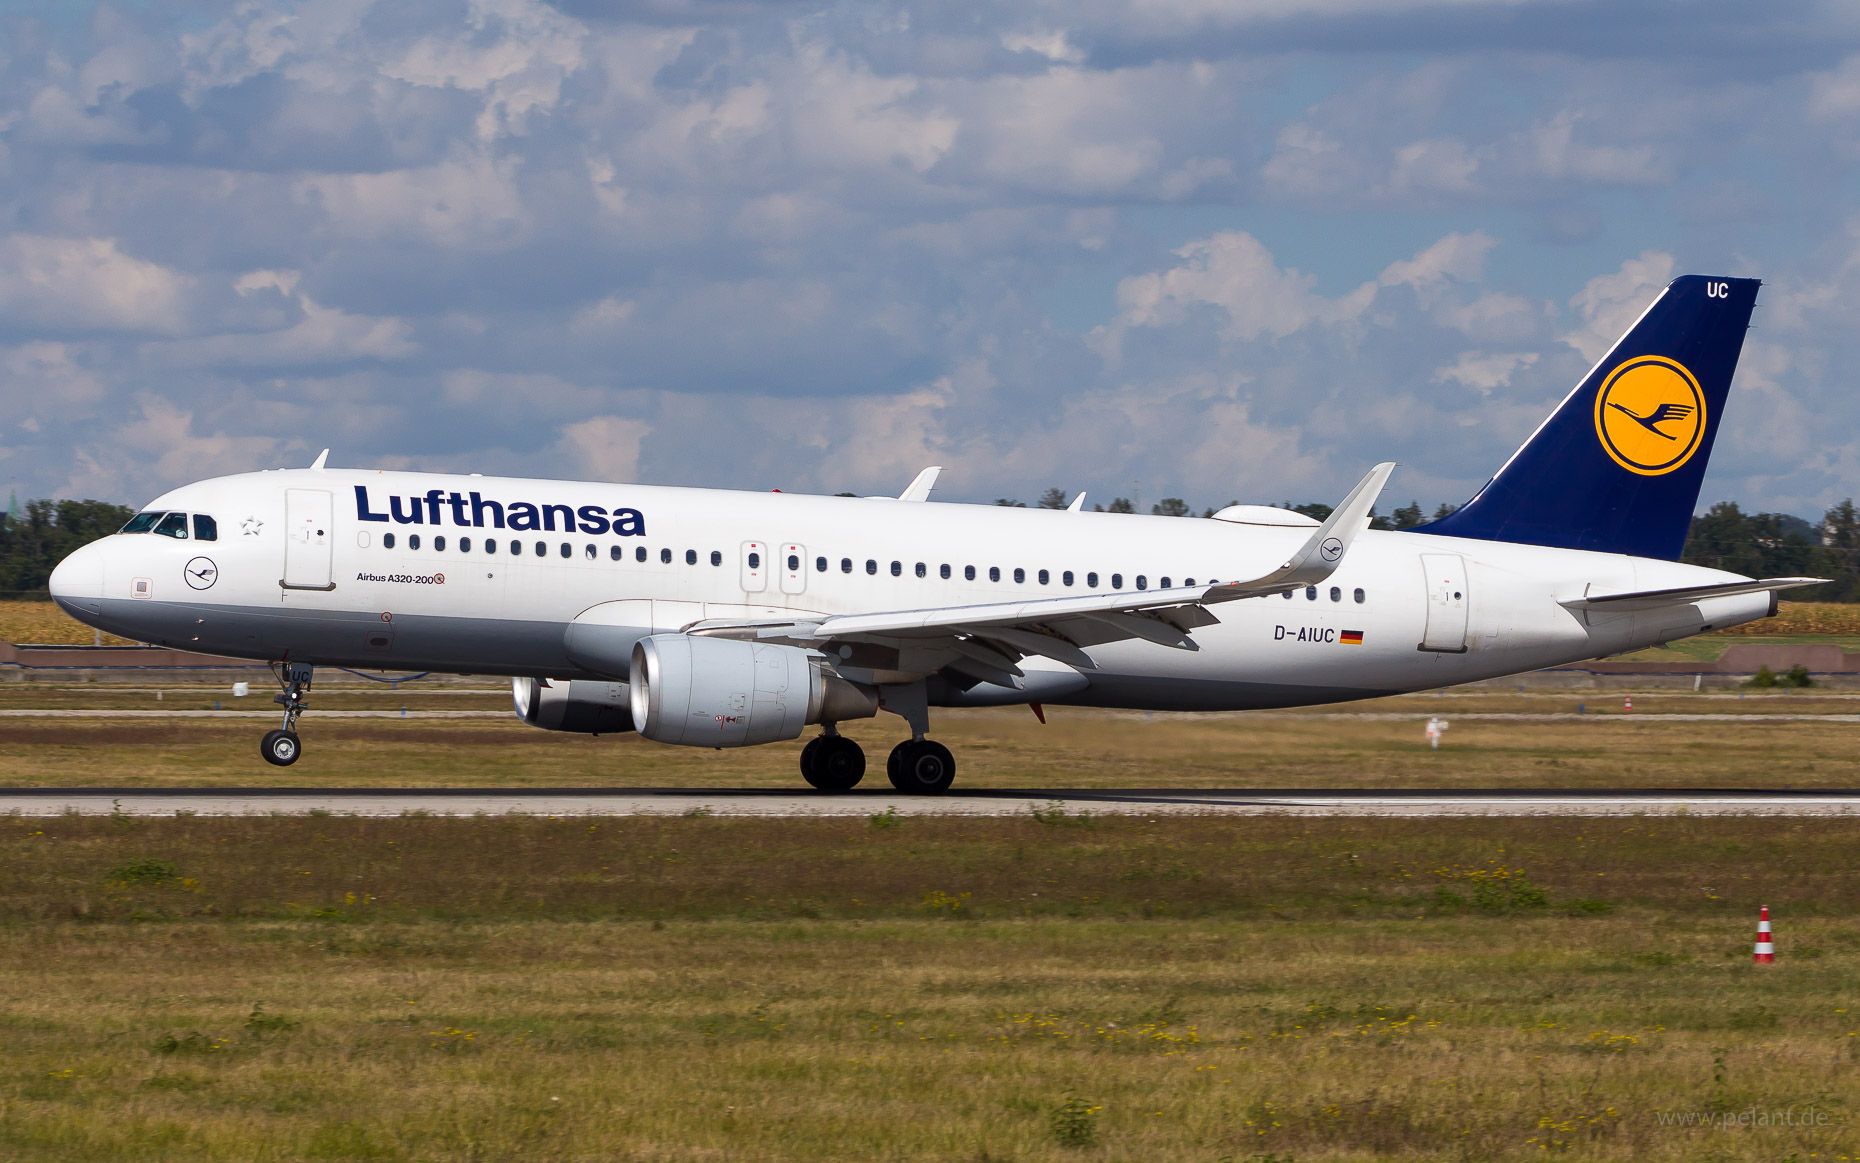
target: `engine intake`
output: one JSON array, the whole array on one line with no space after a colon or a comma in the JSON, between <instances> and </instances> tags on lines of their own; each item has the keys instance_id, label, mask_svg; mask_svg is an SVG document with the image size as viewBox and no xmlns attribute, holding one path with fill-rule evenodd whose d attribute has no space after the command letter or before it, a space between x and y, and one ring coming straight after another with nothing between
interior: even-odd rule
<instances>
[{"instance_id":1,"label":"engine intake","mask_svg":"<svg viewBox=\"0 0 1860 1163\"><path fill-rule=\"evenodd\" d=\"M634 646L628 685L632 720L641 735L662 743L712 747L738 747L796 738L807 724L871 717L878 712L876 693L833 674L819 657L797 647L679 634L662 634L645 637Z\"/></svg>"},{"instance_id":2,"label":"engine intake","mask_svg":"<svg viewBox=\"0 0 1860 1163\"><path fill-rule=\"evenodd\" d=\"M593 734L621 733L634 729L627 684L618 682L548 679L517 677L512 680L513 700L518 717L529 725L548 730Z\"/></svg>"}]
</instances>

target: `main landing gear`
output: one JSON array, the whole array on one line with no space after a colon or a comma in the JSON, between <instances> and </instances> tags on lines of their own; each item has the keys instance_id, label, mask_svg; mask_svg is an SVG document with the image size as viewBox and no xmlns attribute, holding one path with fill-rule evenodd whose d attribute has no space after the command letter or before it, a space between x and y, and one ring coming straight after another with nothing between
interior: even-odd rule
<instances>
[{"instance_id":1,"label":"main landing gear","mask_svg":"<svg viewBox=\"0 0 1860 1163\"><path fill-rule=\"evenodd\" d=\"M828 732L817 737L805 745L800 757L800 765L803 776L811 786L823 791L848 791L859 783L865 773L865 755L856 742L838 734L829 727Z\"/></svg>"},{"instance_id":2,"label":"main landing gear","mask_svg":"<svg viewBox=\"0 0 1860 1163\"><path fill-rule=\"evenodd\" d=\"M920 738L899 743L887 757L887 777L897 790L910 794L940 794L950 787L956 771L950 750L936 741ZM822 791L837 792L848 791L860 782L865 772L865 756L859 744L835 733L819 735L804 746L800 756L801 773L810 785Z\"/></svg>"},{"instance_id":3,"label":"main landing gear","mask_svg":"<svg viewBox=\"0 0 1860 1163\"><path fill-rule=\"evenodd\" d=\"M286 663L278 677L283 691L272 701L284 707L283 729L274 729L266 733L261 740L260 753L266 761L277 766L290 766L301 756L301 744L296 729L297 720L303 712L314 669L304 664Z\"/></svg>"},{"instance_id":4,"label":"main landing gear","mask_svg":"<svg viewBox=\"0 0 1860 1163\"><path fill-rule=\"evenodd\" d=\"M887 774L895 789L910 794L940 794L949 788L954 778L955 768L953 757L948 748L937 742L926 738L917 738L899 743L891 752L887 760Z\"/></svg>"}]
</instances>

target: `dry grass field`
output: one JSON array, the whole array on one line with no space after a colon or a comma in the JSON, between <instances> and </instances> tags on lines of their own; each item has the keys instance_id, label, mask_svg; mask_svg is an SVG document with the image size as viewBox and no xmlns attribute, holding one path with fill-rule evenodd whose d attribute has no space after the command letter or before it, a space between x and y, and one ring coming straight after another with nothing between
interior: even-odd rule
<instances>
[{"instance_id":1,"label":"dry grass field","mask_svg":"<svg viewBox=\"0 0 1860 1163\"><path fill-rule=\"evenodd\" d=\"M1860 1090L1860 928L1852 920L1860 823L1716 820L1535 821L1522 839L1515 822L1028 818L996 820L59 819L0 823L0 1154L9 1159L1160 1160L1850 1159ZM1750 964L1750 921L1759 898L1778 909L1780 963Z\"/></svg>"}]
</instances>

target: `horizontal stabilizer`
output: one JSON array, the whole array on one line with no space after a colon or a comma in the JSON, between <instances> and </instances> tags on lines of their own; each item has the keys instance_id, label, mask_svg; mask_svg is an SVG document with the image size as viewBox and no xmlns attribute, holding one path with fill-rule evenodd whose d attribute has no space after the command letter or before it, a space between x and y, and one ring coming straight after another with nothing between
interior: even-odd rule
<instances>
[{"instance_id":1,"label":"horizontal stabilizer","mask_svg":"<svg viewBox=\"0 0 1860 1163\"><path fill-rule=\"evenodd\" d=\"M1600 612L1618 612L1623 613L1682 605L1706 599L1776 591L1824 583L1827 579L1797 577L1755 580L1717 585L1594 595L1562 600L1559 604L1570 609L1591 609Z\"/></svg>"}]
</instances>

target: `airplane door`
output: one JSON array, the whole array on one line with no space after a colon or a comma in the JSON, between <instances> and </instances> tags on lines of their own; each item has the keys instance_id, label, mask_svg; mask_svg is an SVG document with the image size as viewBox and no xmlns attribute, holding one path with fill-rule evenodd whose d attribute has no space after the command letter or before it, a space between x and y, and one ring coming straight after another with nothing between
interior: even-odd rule
<instances>
[{"instance_id":1,"label":"airplane door","mask_svg":"<svg viewBox=\"0 0 1860 1163\"><path fill-rule=\"evenodd\" d=\"M1420 558L1427 587L1427 611L1424 638L1417 649L1445 653L1464 653L1467 649L1468 600L1467 575L1464 556L1455 554L1422 554Z\"/></svg>"},{"instance_id":2,"label":"airplane door","mask_svg":"<svg viewBox=\"0 0 1860 1163\"><path fill-rule=\"evenodd\" d=\"M286 542L283 587L289 589L333 590L332 572L333 536L333 496L328 490L286 489Z\"/></svg>"},{"instance_id":3,"label":"airplane door","mask_svg":"<svg viewBox=\"0 0 1860 1163\"><path fill-rule=\"evenodd\" d=\"M753 593L765 590L768 576L767 546L763 543L750 541L742 544L741 563L741 587L743 591Z\"/></svg>"},{"instance_id":4,"label":"airplane door","mask_svg":"<svg viewBox=\"0 0 1860 1163\"><path fill-rule=\"evenodd\" d=\"M781 580L781 591L786 594L800 594L805 592L808 566L805 546L789 543L782 546L780 550Z\"/></svg>"}]
</instances>

